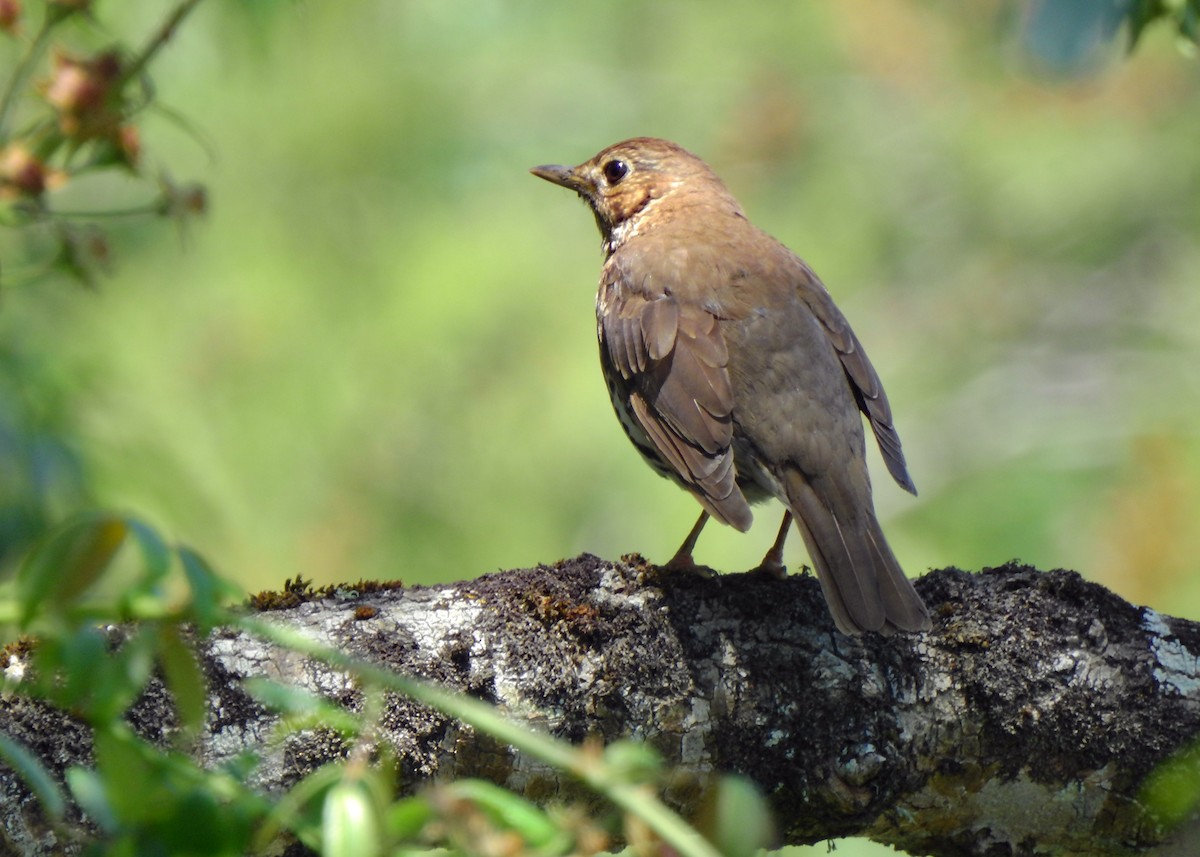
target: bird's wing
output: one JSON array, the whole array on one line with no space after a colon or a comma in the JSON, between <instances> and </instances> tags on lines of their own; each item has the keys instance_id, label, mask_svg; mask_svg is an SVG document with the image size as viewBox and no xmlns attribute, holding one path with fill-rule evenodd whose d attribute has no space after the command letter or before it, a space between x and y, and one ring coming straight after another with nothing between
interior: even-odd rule
<instances>
[{"instance_id":1,"label":"bird's wing","mask_svg":"<svg viewBox=\"0 0 1200 857\"><path fill-rule=\"evenodd\" d=\"M727 366L729 354L716 317L698 306L680 302L669 294L649 296L625 293L598 314L602 356L620 377L628 394L628 410L661 460L668 464L679 482L689 489L714 517L743 531L749 528L752 519L749 507L736 482L731 445L733 397Z\"/></svg>"},{"instance_id":2,"label":"bird's wing","mask_svg":"<svg viewBox=\"0 0 1200 857\"><path fill-rule=\"evenodd\" d=\"M907 469L899 435L894 427L891 409L880 379L845 317L837 307L825 287L810 269L804 264L804 271L808 278L802 290L805 300L824 328L840 359L861 410L867 416L889 472L900 486L913 494L917 493Z\"/></svg>"}]
</instances>

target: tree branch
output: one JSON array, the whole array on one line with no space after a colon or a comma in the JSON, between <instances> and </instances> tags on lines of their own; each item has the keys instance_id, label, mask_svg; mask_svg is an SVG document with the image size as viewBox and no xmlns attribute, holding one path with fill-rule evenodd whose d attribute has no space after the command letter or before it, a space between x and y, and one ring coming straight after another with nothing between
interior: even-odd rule
<instances>
[{"instance_id":1,"label":"tree branch","mask_svg":"<svg viewBox=\"0 0 1200 857\"><path fill-rule=\"evenodd\" d=\"M1042 572L1015 564L973 575L952 568L929 573L917 585L936 618L930 634L853 639L835 632L813 578L746 574L707 578L585 556L555 565L491 575L465 583L326 598L273 613L272 617L347 652L402 672L432 678L503 706L509 713L571 740L632 736L647 741L693 776L675 782L667 797L687 814L707 773L737 771L756 781L772 799L784 842L796 844L861 834L919 855L1128 855L1164 844L1170 838L1137 798L1145 776L1200 731L1200 625L1136 607L1069 571ZM195 755L210 767L250 749L264 754L254 786L274 792L347 750L339 738L323 730L293 735L277 747L266 744L276 719L242 690L241 678L263 675L316 691L352 708L362 701L354 680L243 634L218 630L203 645L210 684L210 723ZM540 801L579 795L579 788L555 772L414 702L391 699L380 732L399 754L404 789L438 777L484 776ZM0 729L28 745L56 774L90 758L87 730L39 703L14 695L0 702ZM22 782L0 767L0 822L10 845L30 854L59 853ZM175 721L168 696L155 684L129 715L134 728L158 740L169 741Z\"/></svg>"}]
</instances>

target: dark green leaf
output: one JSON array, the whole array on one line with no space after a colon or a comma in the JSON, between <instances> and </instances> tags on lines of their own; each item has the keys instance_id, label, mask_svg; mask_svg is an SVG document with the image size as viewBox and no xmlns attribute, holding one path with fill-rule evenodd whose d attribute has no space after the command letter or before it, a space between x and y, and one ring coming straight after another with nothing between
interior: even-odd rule
<instances>
[{"instance_id":1,"label":"dark green leaf","mask_svg":"<svg viewBox=\"0 0 1200 857\"><path fill-rule=\"evenodd\" d=\"M182 638L177 627L163 624L158 630L158 654L165 682L174 700L185 734L188 738L195 737L203 727L207 712L207 695L205 678L192 648Z\"/></svg>"},{"instance_id":2,"label":"dark green leaf","mask_svg":"<svg viewBox=\"0 0 1200 857\"><path fill-rule=\"evenodd\" d=\"M1181 15L1179 27L1181 34L1196 44L1200 44L1200 0L1189 0Z\"/></svg>"},{"instance_id":3,"label":"dark green leaf","mask_svg":"<svg viewBox=\"0 0 1200 857\"><path fill-rule=\"evenodd\" d=\"M27 626L46 602L53 608L60 608L94 583L108 567L127 535L128 525L122 518L103 514L90 514L70 521L47 536L28 556L18 572L18 591L21 603L21 623Z\"/></svg>"},{"instance_id":4,"label":"dark green leaf","mask_svg":"<svg viewBox=\"0 0 1200 857\"><path fill-rule=\"evenodd\" d=\"M1131 0L1126 16L1129 28L1129 50L1134 50L1147 25L1166 12L1160 0Z\"/></svg>"}]
</instances>

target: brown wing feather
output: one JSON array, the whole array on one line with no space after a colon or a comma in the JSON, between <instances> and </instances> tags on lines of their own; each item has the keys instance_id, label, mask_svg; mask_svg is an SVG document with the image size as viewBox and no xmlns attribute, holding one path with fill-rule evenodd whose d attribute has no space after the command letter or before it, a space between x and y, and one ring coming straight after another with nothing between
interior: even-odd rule
<instances>
[{"instance_id":1,"label":"brown wing feather","mask_svg":"<svg viewBox=\"0 0 1200 857\"><path fill-rule=\"evenodd\" d=\"M625 293L617 306L609 306L600 319L601 344L610 362L627 384L629 411L663 461L669 465L680 484L693 493L714 517L743 531L749 528L753 516L736 482L731 445L733 396L726 364L729 356L715 317L700 308L683 305L667 294L653 298Z\"/></svg>"},{"instance_id":2,"label":"brown wing feather","mask_svg":"<svg viewBox=\"0 0 1200 857\"><path fill-rule=\"evenodd\" d=\"M825 287L811 270L801 262L807 281L803 283L801 291L810 308L821 322L838 354L859 406L868 419L890 474L901 487L915 495L916 489L908 473L900 439L893 423L891 408L879 377L848 322L834 303Z\"/></svg>"}]
</instances>

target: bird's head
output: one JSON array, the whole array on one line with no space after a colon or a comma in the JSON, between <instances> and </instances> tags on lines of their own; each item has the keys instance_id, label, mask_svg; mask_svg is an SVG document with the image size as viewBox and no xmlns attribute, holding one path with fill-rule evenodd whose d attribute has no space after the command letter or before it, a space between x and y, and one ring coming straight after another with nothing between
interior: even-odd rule
<instances>
[{"instance_id":1,"label":"bird's head","mask_svg":"<svg viewBox=\"0 0 1200 857\"><path fill-rule=\"evenodd\" d=\"M627 237L638 230L640 222L664 199L726 200L737 207L719 179L702 160L676 144L662 139L640 137L613 144L578 166L545 165L532 168L531 173L550 182L575 191L587 202L594 214L608 252L612 252Z\"/></svg>"}]
</instances>

